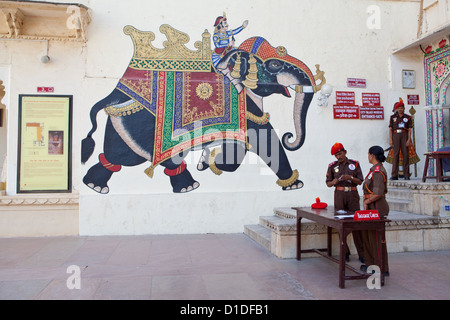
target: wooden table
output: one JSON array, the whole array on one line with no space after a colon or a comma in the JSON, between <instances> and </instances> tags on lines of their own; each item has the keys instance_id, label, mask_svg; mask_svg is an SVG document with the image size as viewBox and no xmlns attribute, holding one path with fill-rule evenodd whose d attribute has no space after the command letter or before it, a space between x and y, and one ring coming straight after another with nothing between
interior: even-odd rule
<instances>
[{"instance_id":1,"label":"wooden table","mask_svg":"<svg viewBox=\"0 0 450 320\"><path fill-rule=\"evenodd\" d=\"M310 207L292 207L297 213L297 260L301 260L301 253L317 253L339 264L339 288L345 288L345 280L366 279L372 274L363 273L349 265L345 263L346 246L348 234L355 230L374 230L377 232L378 246L378 254L381 258L380 260L381 264L380 268L381 274L381 285L384 285L384 277L385 273L383 261L384 261L382 246L386 246L385 235L385 223L391 221L386 219L363 221L357 221L352 218L339 219L335 218L338 215L332 206L325 209L313 209ZM327 248L301 250L301 219L305 218L319 223L328 227L327 234ZM338 230L340 241L340 250L339 259L336 259L331 256L332 252L332 238L331 240L332 229ZM352 276L344 274L346 268L357 274ZM353 214L353 212L349 212L345 215Z\"/></svg>"},{"instance_id":2,"label":"wooden table","mask_svg":"<svg viewBox=\"0 0 450 320\"><path fill-rule=\"evenodd\" d=\"M425 153L426 157L423 175L422 181L426 183L426 179L436 179L437 182L442 182L443 180L443 174L442 159L450 159L450 152L446 151L437 151L433 152ZM428 176L427 173L429 165L429 161L431 161L432 160L436 160L436 171L435 169L436 175L432 175Z\"/></svg>"}]
</instances>

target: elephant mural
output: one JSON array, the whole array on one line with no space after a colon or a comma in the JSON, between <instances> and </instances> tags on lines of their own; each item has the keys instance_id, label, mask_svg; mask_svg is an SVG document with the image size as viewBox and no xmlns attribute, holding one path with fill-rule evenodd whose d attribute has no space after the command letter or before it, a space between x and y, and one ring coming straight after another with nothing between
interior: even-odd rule
<instances>
[{"instance_id":1,"label":"elephant mural","mask_svg":"<svg viewBox=\"0 0 450 320\"><path fill-rule=\"evenodd\" d=\"M237 171L248 151L256 153L272 170L278 178L277 184L284 190L301 189L303 185L297 170L293 170L284 150L294 151L300 148L305 140L306 116L314 94L326 82L322 74L320 87L316 85L317 76L313 75L309 68L299 60L289 55L284 47L272 47L263 37L254 37L244 41L241 45L225 55L216 66L212 66L210 36L207 30L203 33L203 40L195 43L196 51L192 51L183 46L190 40L187 35L167 25L162 25L159 30L168 37L163 49L154 48L151 42L154 38L154 33L140 31L130 26L124 27L124 32L132 37L135 51L127 70L112 93L94 105L90 112L92 128L82 142L82 163L86 162L93 153L95 146L92 136L98 127L96 119L98 111L105 110L108 116L105 131L103 151L99 156L99 161L89 169L83 179L84 183L96 192L104 194L109 192L108 182L112 175L124 166L135 166L148 162L152 165L144 171L152 178L155 167L159 165L165 168L164 173L169 177L174 193L189 192L199 187L199 182L193 178L184 160L190 150L204 149L196 169L202 171L208 168L216 174ZM263 99L273 94L280 94L291 99L290 89L295 90L293 113L296 134L286 133L279 139L272 127L269 115L263 111Z\"/></svg>"}]
</instances>

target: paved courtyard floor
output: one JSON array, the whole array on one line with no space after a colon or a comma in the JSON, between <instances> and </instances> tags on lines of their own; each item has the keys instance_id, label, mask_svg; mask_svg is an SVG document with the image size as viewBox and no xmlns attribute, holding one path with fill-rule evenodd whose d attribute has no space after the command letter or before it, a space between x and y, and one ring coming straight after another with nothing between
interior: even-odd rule
<instances>
[{"instance_id":1,"label":"paved courtyard floor","mask_svg":"<svg viewBox=\"0 0 450 320\"><path fill-rule=\"evenodd\" d=\"M0 299L5 300L108 300L112 299L127 300L313 300L372 300L376 299L431 300L450 299L450 251L415 252L389 254L390 275L381 289L369 289L365 280L346 281L346 289L338 288L338 265L321 257L305 258L300 261L293 259L281 260L271 254L244 234L203 234L197 235L106 236L98 237L0 238ZM360 264L353 255L350 264L359 268Z\"/></svg>"}]
</instances>

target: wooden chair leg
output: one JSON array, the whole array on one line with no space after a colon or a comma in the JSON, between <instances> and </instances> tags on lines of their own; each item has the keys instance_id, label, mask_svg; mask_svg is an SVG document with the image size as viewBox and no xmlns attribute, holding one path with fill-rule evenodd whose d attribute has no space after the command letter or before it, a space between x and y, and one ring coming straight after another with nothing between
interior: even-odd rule
<instances>
[{"instance_id":1,"label":"wooden chair leg","mask_svg":"<svg viewBox=\"0 0 450 320\"><path fill-rule=\"evenodd\" d=\"M426 156L425 164L424 168L422 181L425 182L426 182L426 178L427 174L429 161L430 159L429 155Z\"/></svg>"},{"instance_id":2,"label":"wooden chair leg","mask_svg":"<svg viewBox=\"0 0 450 320\"><path fill-rule=\"evenodd\" d=\"M436 170L437 182L442 182L442 158L439 156L437 156L436 165Z\"/></svg>"}]
</instances>

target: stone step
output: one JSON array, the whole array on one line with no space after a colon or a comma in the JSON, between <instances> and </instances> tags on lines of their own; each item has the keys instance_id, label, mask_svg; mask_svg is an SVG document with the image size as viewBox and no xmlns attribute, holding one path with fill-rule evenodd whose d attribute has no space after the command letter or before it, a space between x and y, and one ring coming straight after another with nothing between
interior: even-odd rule
<instances>
[{"instance_id":1,"label":"stone step","mask_svg":"<svg viewBox=\"0 0 450 320\"><path fill-rule=\"evenodd\" d=\"M393 198L387 198L389 205L391 211L408 212L413 212L412 208L413 204L412 200ZM275 208L274 211L275 216L282 218L295 219L296 217L296 211L290 208Z\"/></svg>"},{"instance_id":2,"label":"stone step","mask_svg":"<svg viewBox=\"0 0 450 320\"><path fill-rule=\"evenodd\" d=\"M414 212L413 202L414 198L414 192L407 188L403 187L393 186L387 190L389 190L386 196L386 199L389 205L391 211L410 212Z\"/></svg>"},{"instance_id":3,"label":"stone step","mask_svg":"<svg viewBox=\"0 0 450 320\"><path fill-rule=\"evenodd\" d=\"M444 218L433 216L413 214L399 211L391 209L389 216L391 222L387 224L387 238L389 241L388 252L416 251L429 250L446 250L450 249L450 218ZM290 208L274 208L274 216L261 216L258 225L248 225L244 227L244 233L262 246L270 252L280 258L295 258L296 234L297 234L296 219L296 211ZM326 245L326 236L327 228L310 220L302 219L302 244L310 248ZM355 252L352 241L349 241L350 248ZM335 233L333 242L337 240ZM337 244L332 247L337 250Z\"/></svg>"},{"instance_id":4,"label":"stone step","mask_svg":"<svg viewBox=\"0 0 450 320\"><path fill-rule=\"evenodd\" d=\"M389 188L388 191L386 199L400 199L413 201L414 194L411 190L404 188Z\"/></svg>"},{"instance_id":5,"label":"stone step","mask_svg":"<svg viewBox=\"0 0 450 320\"><path fill-rule=\"evenodd\" d=\"M274 210L274 214L279 217L284 218L292 219L296 219L296 212L294 209L287 207L281 207L279 208L275 208Z\"/></svg>"},{"instance_id":6,"label":"stone step","mask_svg":"<svg viewBox=\"0 0 450 320\"><path fill-rule=\"evenodd\" d=\"M259 225L245 225L244 228L244 233L264 248L270 252L271 252L271 230L262 226L263 225L257 224Z\"/></svg>"},{"instance_id":7,"label":"stone step","mask_svg":"<svg viewBox=\"0 0 450 320\"><path fill-rule=\"evenodd\" d=\"M438 183L422 183L420 179L412 179L408 181L403 180L393 181L388 181L388 191L387 198L390 208L389 218L391 222L386 225L386 236L389 241L388 250L392 252L431 250L450 250L450 218L439 218L439 200L442 195L450 200L450 182ZM261 216L258 225L246 226L245 233L279 258L295 258L296 234L296 211L288 206L284 208L274 208L272 216ZM302 218L302 244L311 248L326 247L326 227ZM333 234L333 242L338 241L337 234ZM350 247L353 241L348 240ZM332 248L336 250L337 245Z\"/></svg>"},{"instance_id":8,"label":"stone step","mask_svg":"<svg viewBox=\"0 0 450 320\"><path fill-rule=\"evenodd\" d=\"M413 204L412 200L398 199L388 198L386 199L389 205L390 211L409 212L413 212Z\"/></svg>"},{"instance_id":9,"label":"stone step","mask_svg":"<svg viewBox=\"0 0 450 320\"><path fill-rule=\"evenodd\" d=\"M413 212L413 200L408 197L387 197L386 199L389 204L391 211L409 212ZM274 215L283 218L296 219L296 213L294 209L288 208L274 208ZM363 198L361 198L361 210L362 208L362 204Z\"/></svg>"},{"instance_id":10,"label":"stone step","mask_svg":"<svg viewBox=\"0 0 450 320\"><path fill-rule=\"evenodd\" d=\"M296 219L287 218L276 216L278 215L274 215L272 216L261 216L259 222L260 225L270 230L277 232L292 233L294 234L296 231Z\"/></svg>"}]
</instances>

